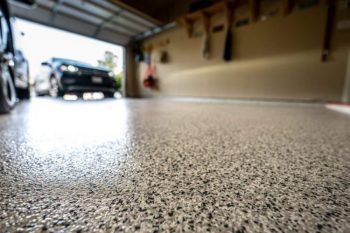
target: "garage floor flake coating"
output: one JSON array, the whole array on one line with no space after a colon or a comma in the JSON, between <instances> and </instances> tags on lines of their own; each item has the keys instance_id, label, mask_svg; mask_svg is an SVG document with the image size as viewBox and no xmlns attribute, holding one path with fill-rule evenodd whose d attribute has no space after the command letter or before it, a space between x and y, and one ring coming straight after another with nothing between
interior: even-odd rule
<instances>
[{"instance_id":1,"label":"garage floor flake coating","mask_svg":"<svg viewBox=\"0 0 350 233\"><path fill-rule=\"evenodd\" d=\"M220 104L181 102L161 100L124 100L87 102L79 101L72 102L43 98L20 104L12 114L0 116L0 232L232 232L350 232L350 117L326 109L319 105L267 104Z\"/></svg>"}]
</instances>

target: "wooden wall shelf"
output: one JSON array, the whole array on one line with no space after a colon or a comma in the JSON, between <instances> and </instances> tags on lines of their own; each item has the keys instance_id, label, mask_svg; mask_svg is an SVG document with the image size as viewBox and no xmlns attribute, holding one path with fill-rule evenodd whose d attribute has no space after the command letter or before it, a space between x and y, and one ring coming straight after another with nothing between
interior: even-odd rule
<instances>
[{"instance_id":1,"label":"wooden wall shelf","mask_svg":"<svg viewBox=\"0 0 350 233\"><path fill-rule=\"evenodd\" d=\"M191 38L193 33L193 24L197 21L202 21L205 31L209 31L210 23L209 24L210 18L210 17L214 15L219 13L223 13L225 14L227 19L229 19L231 14L231 10L230 3L227 1L223 1L221 2L213 5L207 8L198 11L193 13L191 13L179 18L177 21L177 23L185 27L188 37Z\"/></svg>"}]
</instances>

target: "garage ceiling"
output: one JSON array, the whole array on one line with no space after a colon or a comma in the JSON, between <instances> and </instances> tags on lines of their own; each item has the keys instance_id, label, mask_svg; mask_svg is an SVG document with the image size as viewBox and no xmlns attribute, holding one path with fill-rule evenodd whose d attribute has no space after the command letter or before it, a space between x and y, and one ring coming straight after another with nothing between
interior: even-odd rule
<instances>
[{"instance_id":1,"label":"garage ceiling","mask_svg":"<svg viewBox=\"0 0 350 233\"><path fill-rule=\"evenodd\" d=\"M183 15L188 13L191 4L197 0L118 0L124 3L160 21L165 24L175 21L179 17ZM242 4L248 4L250 0L226 0L224 1L234 2ZM221 2L225 0L207 0L210 2Z\"/></svg>"},{"instance_id":2,"label":"garage ceiling","mask_svg":"<svg viewBox=\"0 0 350 233\"><path fill-rule=\"evenodd\" d=\"M164 23L168 23L172 21L177 17L187 12L190 2L193 2L193 0L141 0L143 1L137 0L119 0L122 2L133 7L134 8L139 10Z\"/></svg>"},{"instance_id":3,"label":"garage ceiling","mask_svg":"<svg viewBox=\"0 0 350 233\"><path fill-rule=\"evenodd\" d=\"M115 0L38 0L34 7L24 7L10 0L11 11L14 16L49 26L76 33L86 36L109 42L121 45L125 45L134 37L141 33L158 27L162 23L137 9L121 1Z\"/></svg>"}]
</instances>

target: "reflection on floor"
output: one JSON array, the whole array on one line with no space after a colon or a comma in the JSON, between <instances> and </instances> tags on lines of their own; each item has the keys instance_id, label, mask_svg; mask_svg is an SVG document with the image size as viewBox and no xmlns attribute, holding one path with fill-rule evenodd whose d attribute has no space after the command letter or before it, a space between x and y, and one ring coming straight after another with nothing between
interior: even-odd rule
<instances>
[{"instance_id":1,"label":"reflection on floor","mask_svg":"<svg viewBox=\"0 0 350 233\"><path fill-rule=\"evenodd\" d=\"M350 117L330 111L320 105L219 103L183 102L164 100L129 100L69 101L42 98L20 104L12 114L0 117L0 232L28 231L107 232L162 232L167 231L186 232L190 231L233 232L350 232Z\"/></svg>"}]
</instances>

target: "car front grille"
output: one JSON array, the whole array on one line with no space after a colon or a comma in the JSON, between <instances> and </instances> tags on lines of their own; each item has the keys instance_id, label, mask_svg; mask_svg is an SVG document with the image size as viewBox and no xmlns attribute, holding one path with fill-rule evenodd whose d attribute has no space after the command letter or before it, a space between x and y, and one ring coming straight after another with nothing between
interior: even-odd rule
<instances>
[{"instance_id":1,"label":"car front grille","mask_svg":"<svg viewBox=\"0 0 350 233\"><path fill-rule=\"evenodd\" d=\"M93 76L104 77L108 77L108 72L104 71L97 70L84 68L79 68L79 72L80 71L82 75Z\"/></svg>"}]
</instances>

